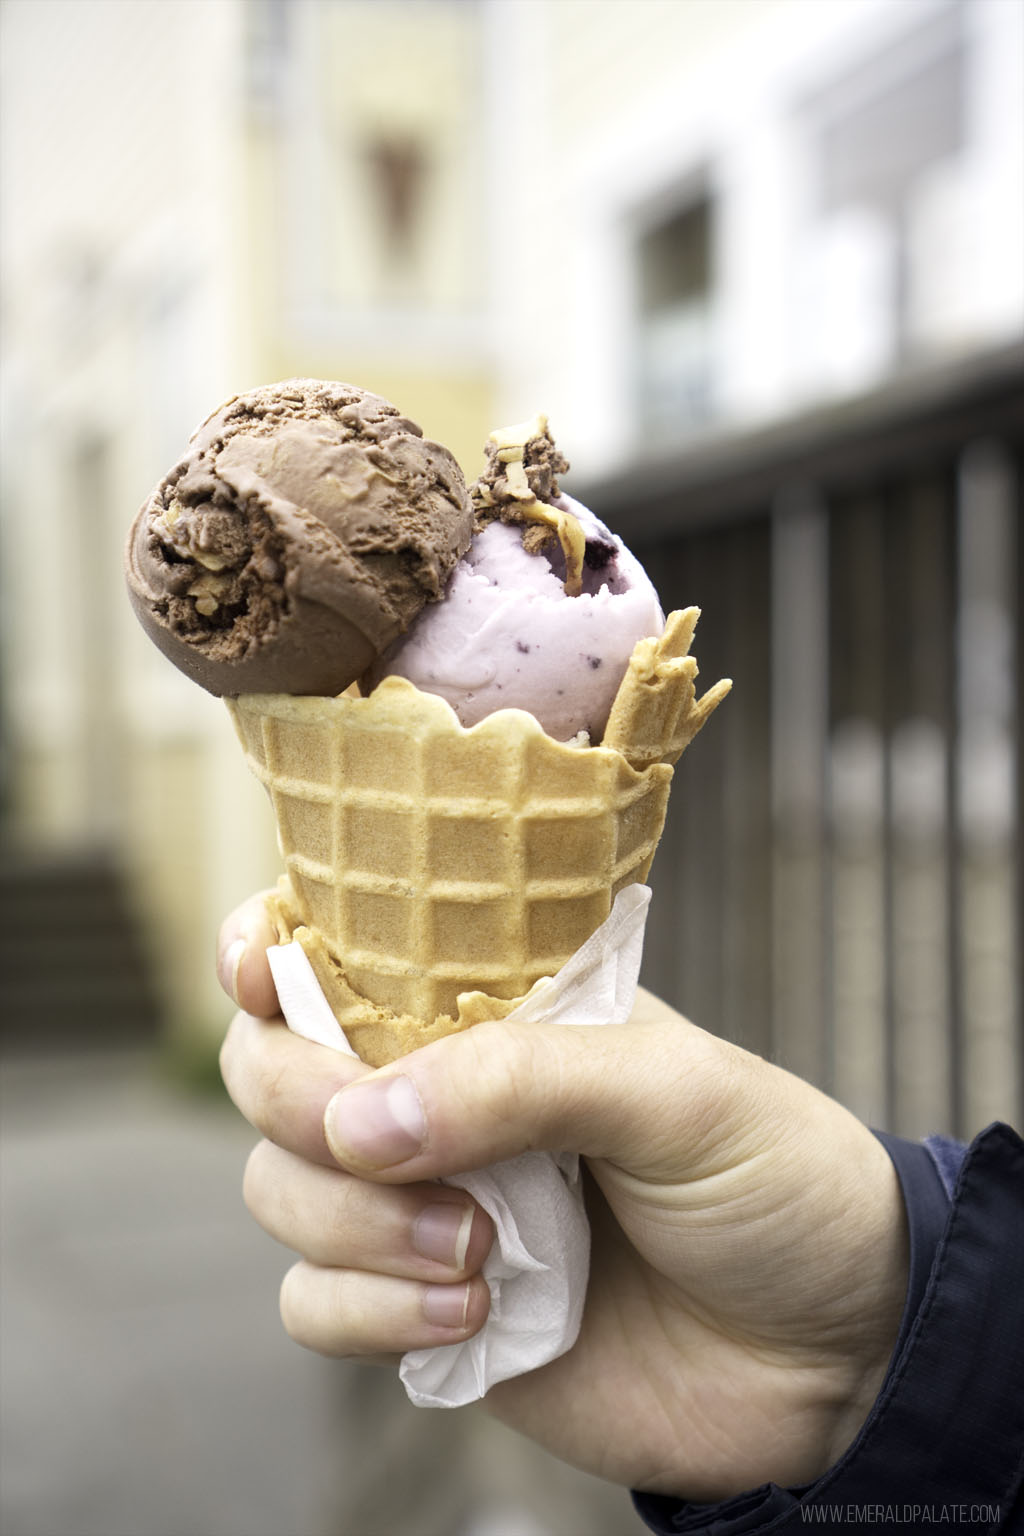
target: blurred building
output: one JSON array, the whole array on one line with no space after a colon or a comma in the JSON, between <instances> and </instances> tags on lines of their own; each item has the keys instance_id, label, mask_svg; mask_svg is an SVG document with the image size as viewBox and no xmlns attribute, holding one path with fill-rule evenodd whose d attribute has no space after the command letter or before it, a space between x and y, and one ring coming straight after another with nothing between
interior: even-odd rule
<instances>
[{"instance_id":1,"label":"blurred building","mask_svg":"<svg viewBox=\"0 0 1024 1536\"><path fill-rule=\"evenodd\" d=\"M684 466L718 450L735 464L738 444L893 386L914 393L938 376L1010 350L1024 333L1023 13L1014 0L730 0L228 0L183 6L174 0L9 0L4 9L3 231L4 453L2 681L4 837L18 859L8 906L17 908L26 866L45 863L65 891L72 862L126 881L141 911L144 948L174 1029L213 1032L225 1014L207 959L220 914L277 870L268 809L246 775L221 707L182 680L140 636L122 595L119 551L133 510L178 454L192 426L229 392L292 373L353 379L390 395L475 471L488 428L546 408L584 488L644 545L665 544L667 523L696 527ZM741 563L749 587L698 589L699 562L686 564L689 599L706 603L707 675L717 666L712 590L735 619L744 590L764 600L776 660L806 669L831 610L821 524L811 515L756 530ZM1013 572L1019 482L996 466L987 533L967 560L991 617L1019 633ZM664 968L654 978L715 1027L722 986L747 1011L765 966L745 949L723 957L697 998ZM828 724L801 738L821 761L841 742L830 790L864 799L880 758ZM776 672L756 677L771 692L762 799L778 792L790 717ZM1019 1073L1019 968L1005 987L992 1071ZM997 701L994 726L998 775L1013 774L1016 724ZM629 496L645 475L659 477L662 511L650 522ZM1010 795L998 839L1011 868L1020 800ZM1011 937L1019 904L1010 884L994 908ZM817 1080L836 1082L821 1053L797 1061ZM946 744L920 781L946 783ZM738 675L733 714L746 723L745 680ZM770 814L755 823L762 844L779 833ZM894 982L884 963L872 972L884 992ZM780 1050L772 1029L749 1040Z\"/></svg>"},{"instance_id":2,"label":"blurred building","mask_svg":"<svg viewBox=\"0 0 1024 1536\"><path fill-rule=\"evenodd\" d=\"M523 406L542 376L549 408L579 461L593 477L714 423L755 424L870 388L896 371L993 346L1020 332L1024 313L1020 13L1013 4L866 3L810 5L801 0L653 3L634 9L611 0L566 0L560 4L510 7L518 23L504 34L502 108L517 121L498 167L509 240L499 251L502 400Z\"/></svg>"},{"instance_id":3,"label":"blurred building","mask_svg":"<svg viewBox=\"0 0 1024 1536\"><path fill-rule=\"evenodd\" d=\"M224 397L257 382L298 374L349 378L389 395L470 463L492 423L493 366L487 332L488 264L479 251L485 146L480 136L482 17L477 6L428 1L411 5L76 0L4 7L4 500L3 755L4 835L19 863L5 878L10 947L25 981L12 995L13 1010L77 1014L78 1030L111 1027L122 879L139 905L149 967L175 1033L219 1032L225 1006L210 972L211 942L222 914L277 873L271 823L262 792L248 778L221 706L186 683L143 640L125 602L120 555L133 510L180 453L192 428ZM120 1002L126 1029L153 1007L139 974ZM55 926L69 979L51 974ZM95 990L94 1016L80 1005Z\"/></svg>"}]
</instances>

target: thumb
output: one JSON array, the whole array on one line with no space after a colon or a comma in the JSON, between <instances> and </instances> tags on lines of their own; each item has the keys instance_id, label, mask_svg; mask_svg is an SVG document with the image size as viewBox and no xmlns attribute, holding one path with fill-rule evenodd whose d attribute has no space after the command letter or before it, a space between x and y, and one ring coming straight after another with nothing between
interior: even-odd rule
<instances>
[{"instance_id":1,"label":"thumb","mask_svg":"<svg viewBox=\"0 0 1024 1536\"><path fill-rule=\"evenodd\" d=\"M341 1089L330 1101L324 1115L325 1138L336 1161L350 1170L388 1182L405 1182L469 1171L534 1149L567 1150L612 1161L644 1179L673 1180L702 1171L737 1153L736 1140L750 1137L764 1094L765 1062L701 1031L649 994L643 994L628 1026L592 1027L494 1022L439 1040Z\"/></svg>"}]
</instances>

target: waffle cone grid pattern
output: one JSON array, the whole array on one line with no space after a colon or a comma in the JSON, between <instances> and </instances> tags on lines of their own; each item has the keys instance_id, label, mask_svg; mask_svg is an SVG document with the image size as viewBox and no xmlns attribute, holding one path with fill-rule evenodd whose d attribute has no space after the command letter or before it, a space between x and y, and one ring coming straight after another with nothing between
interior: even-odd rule
<instances>
[{"instance_id":1,"label":"waffle cone grid pattern","mask_svg":"<svg viewBox=\"0 0 1024 1536\"><path fill-rule=\"evenodd\" d=\"M353 988L376 1004L425 1021L456 1012L459 993L478 990L499 998L520 998L540 976L554 974L604 920L619 889L646 877L661 833L672 770L660 764L638 773L615 750L571 748L546 736L530 715L506 710L466 731L443 701L423 694L403 679L387 679L370 698L306 699L287 696L244 696L230 706L250 764L270 794L297 909L306 925L319 932Z\"/></svg>"}]
</instances>

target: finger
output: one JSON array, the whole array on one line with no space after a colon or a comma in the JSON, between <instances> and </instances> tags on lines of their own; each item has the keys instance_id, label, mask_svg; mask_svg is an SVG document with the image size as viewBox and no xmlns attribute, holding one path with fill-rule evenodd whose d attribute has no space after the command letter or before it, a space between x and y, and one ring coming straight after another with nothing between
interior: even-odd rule
<instances>
[{"instance_id":1,"label":"finger","mask_svg":"<svg viewBox=\"0 0 1024 1536\"><path fill-rule=\"evenodd\" d=\"M702 1175L757 1130L766 1064L699 1030L669 1009L663 1017L621 1027L577 1027L490 1022L433 1043L343 1089L326 1107L325 1138L338 1164L371 1177L400 1182L463 1171L515 1156L528 1149L571 1150L612 1161L644 1178L680 1180L695 1161Z\"/></svg>"},{"instance_id":2,"label":"finger","mask_svg":"<svg viewBox=\"0 0 1024 1536\"><path fill-rule=\"evenodd\" d=\"M459 1343L479 1331L487 1317L490 1301L487 1285L480 1276L451 1285L432 1284L350 1270L319 1267L302 1261L288 1272L282 1285L280 1299L281 1316L287 1333L299 1344L329 1356L342 1357L400 1353L412 1349Z\"/></svg>"},{"instance_id":3,"label":"finger","mask_svg":"<svg viewBox=\"0 0 1024 1536\"><path fill-rule=\"evenodd\" d=\"M469 1277L480 1269L492 1244L493 1226L487 1214L462 1191L433 1184L381 1187L340 1171L309 1163L265 1140L257 1145L247 1163L243 1187L245 1202L252 1215L271 1236L317 1266L369 1271L391 1276L446 1283Z\"/></svg>"},{"instance_id":4,"label":"finger","mask_svg":"<svg viewBox=\"0 0 1024 1536\"><path fill-rule=\"evenodd\" d=\"M221 985L237 1006L259 1017L272 1017L279 1012L277 995L266 952L269 946L277 943L278 936L266 910L266 892L251 897L226 918L217 937L217 974Z\"/></svg>"},{"instance_id":5,"label":"finger","mask_svg":"<svg viewBox=\"0 0 1024 1536\"><path fill-rule=\"evenodd\" d=\"M324 1139L323 1117L326 1106L340 1088L370 1070L354 1058L296 1036L279 1020L258 1018L241 1012L233 1019L220 1052L220 1070L229 1095L244 1116L265 1138L309 1161L334 1165L335 1161Z\"/></svg>"}]
</instances>

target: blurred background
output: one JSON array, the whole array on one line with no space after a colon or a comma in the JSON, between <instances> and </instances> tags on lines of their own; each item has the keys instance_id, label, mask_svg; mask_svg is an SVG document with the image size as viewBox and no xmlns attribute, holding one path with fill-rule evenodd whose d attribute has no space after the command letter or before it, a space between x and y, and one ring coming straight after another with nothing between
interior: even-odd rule
<instances>
[{"instance_id":1,"label":"blurred background","mask_svg":"<svg viewBox=\"0 0 1024 1536\"><path fill-rule=\"evenodd\" d=\"M391 1376L306 1356L279 1335L275 1288L289 1261L244 1216L238 1186L251 1135L209 1084L228 1011L212 977L212 940L223 913L278 872L272 821L219 703L188 684L142 637L123 595L120 555L130 518L203 417L228 394L291 374L346 379L385 393L477 474L489 429L545 409L574 469L567 487L609 519L647 564L667 606L702 605L698 652L705 682L731 674L735 691L680 766L654 884L644 979L696 1020L814 1080L871 1123L914 1136L1022 1119L1020 812L1021 480L1024 445L1024 9L1013 0L3 0L2 21L2 520L0 524L0 1014L4 1056L3 1520L14 1536L623 1536L640 1528L623 1493L559 1467L472 1411L437 1416L411 1410Z\"/></svg>"}]
</instances>

